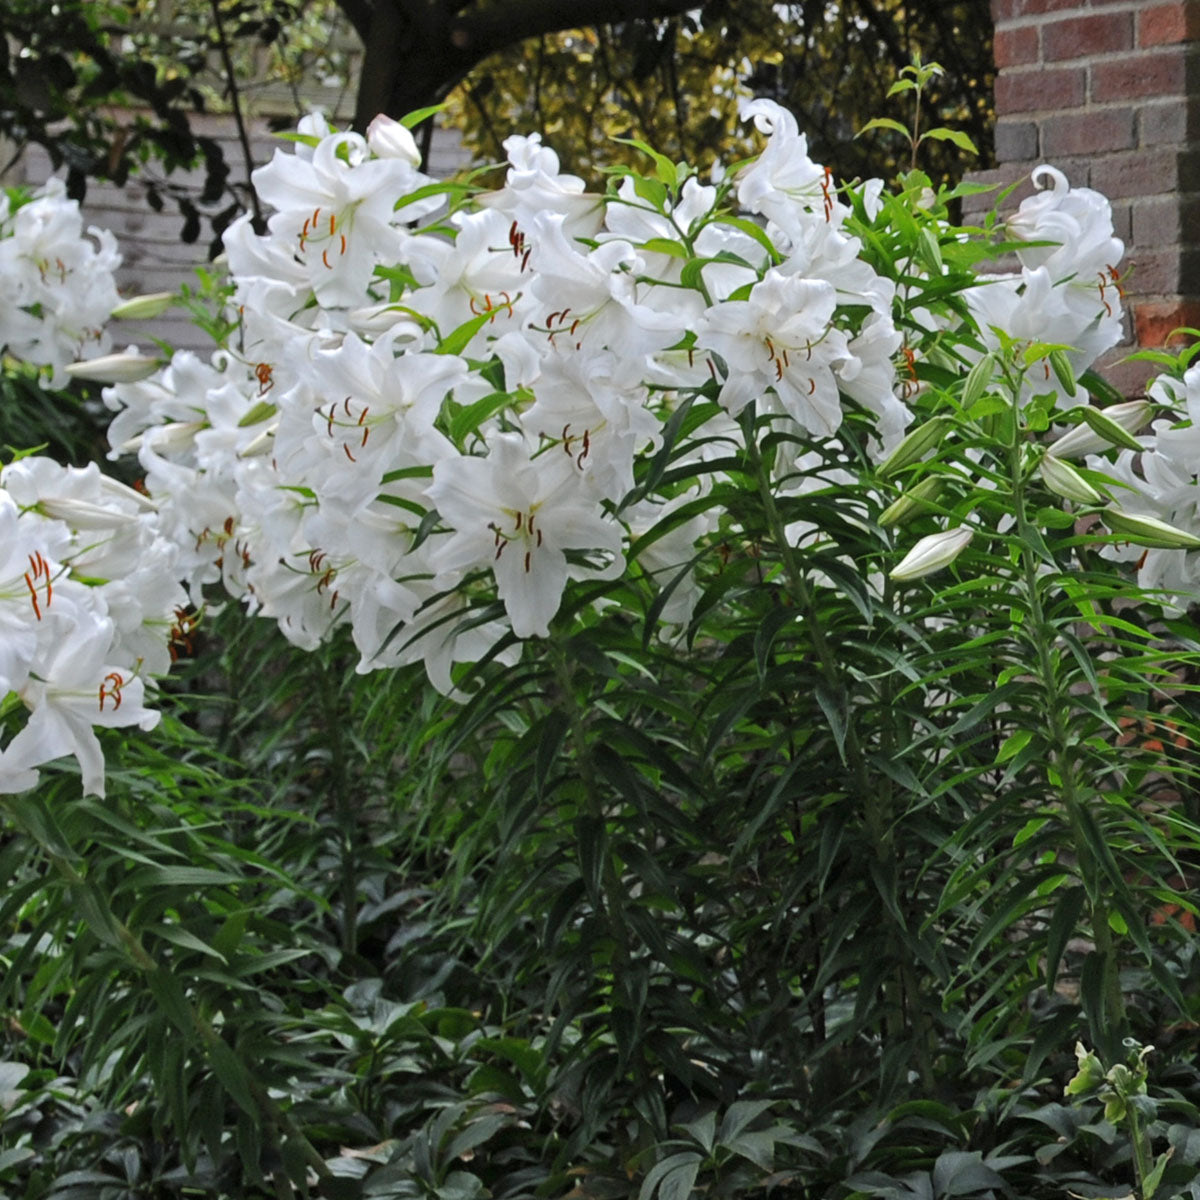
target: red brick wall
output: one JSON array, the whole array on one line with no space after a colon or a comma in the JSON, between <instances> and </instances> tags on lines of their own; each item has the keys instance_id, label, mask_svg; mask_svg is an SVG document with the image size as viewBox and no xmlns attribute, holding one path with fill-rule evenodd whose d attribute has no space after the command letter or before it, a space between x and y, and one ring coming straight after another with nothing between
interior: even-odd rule
<instances>
[{"instance_id":1,"label":"red brick wall","mask_svg":"<svg viewBox=\"0 0 1200 1200\"><path fill-rule=\"evenodd\" d=\"M1200 327L1200 0L990 0L995 24L997 155L1001 167L980 177L985 181L1009 183L1040 162L1050 162L1064 170L1073 185L1094 187L1112 200L1117 235L1126 242L1128 345L1161 346L1176 326ZM1107 373L1126 390L1135 391L1150 369L1128 363ZM1022 188L1009 202L1015 204L1028 192Z\"/></svg>"}]
</instances>

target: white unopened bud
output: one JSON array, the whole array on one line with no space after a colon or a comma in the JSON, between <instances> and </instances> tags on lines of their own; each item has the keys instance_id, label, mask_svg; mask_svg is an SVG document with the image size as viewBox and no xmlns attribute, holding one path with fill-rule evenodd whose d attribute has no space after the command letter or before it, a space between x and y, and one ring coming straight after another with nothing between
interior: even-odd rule
<instances>
[{"instance_id":1,"label":"white unopened bud","mask_svg":"<svg viewBox=\"0 0 1200 1200\"><path fill-rule=\"evenodd\" d=\"M1081 423L1048 446L1048 452L1060 459L1077 457L1106 450L1115 444L1133 448L1130 444L1134 434L1144 425L1154 407L1149 401L1143 399L1112 405L1102 409L1084 409Z\"/></svg>"},{"instance_id":2,"label":"white unopened bud","mask_svg":"<svg viewBox=\"0 0 1200 1200\"><path fill-rule=\"evenodd\" d=\"M926 536L918 541L899 564L890 573L891 579L899 581L913 580L941 569L953 562L970 541L974 531L965 525L957 528Z\"/></svg>"},{"instance_id":3,"label":"white unopened bud","mask_svg":"<svg viewBox=\"0 0 1200 1200\"><path fill-rule=\"evenodd\" d=\"M170 291L135 296L117 305L111 312L112 319L151 319L160 315L175 303L177 296Z\"/></svg>"},{"instance_id":4,"label":"white unopened bud","mask_svg":"<svg viewBox=\"0 0 1200 1200\"><path fill-rule=\"evenodd\" d=\"M64 521L72 530L108 530L127 526L136 522L138 518L134 514L67 497L43 497L36 506L43 516Z\"/></svg>"},{"instance_id":5,"label":"white unopened bud","mask_svg":"<svg viewBox=\"0 0 1200 1200\"><path fill-rule=\"evenodd\" d=\"M420 165L421 157L411 132L401 123L384 114L379 114L367 125L366 136L368 145L373 153L379 158L400 158L415 167Z\"/></svg>"},{"instance_id":6,"label":"white unopened bud","mask_svg":"<svg viewBox=\"0 0 1200 1200\"><path fill-rule=\"evenodd\" d=\"M66 365L65 372L73 378L113 384L138 382L155 373L162 363L159 358L127 351L107 355Z\"/></svg>"},{"instance_id":7,"label":"white unopened bud","mask_svg":"<svg viewBox=\"0 0 1200 1200\"><path fill-rule=\"evenodd\" d=\"M143 511L158 511L158 504L147 495L107 475L102 475L100 481L102 491L116 499L132 503L139 509Z\"/></svg>"},{"instance_id":8,"label":"white unopened bud","mask_svg":"<svg viewBox=\"0 0 1200 1200\"><path fill-rule=\"evenodd\" d=\"M238 457L242 459L264 456L272 451L274 444L274 438L278 423L274 423L251 440L238 452Z\"/></svg>"},{"instance_id":9,"label":"white unopened bud","mask_svg":"<svg viewBox=\"0 0 1200 1200\"><path fill-rule=\"evenodd\" d=\"M1137 545L1158 549L1178 549L1193 550L1200 549L1200 538L1154 517L1130 514L1114 508L1103 510L1101 518L1109 530L1124 540Z\"/></svg>"},{"instance_id":10,"label":"white unopened bud","mask_svg":"<svg viewBox=\"0 0 1200 1200\"><path fill-rule=\"evenodd\" d=\"M191 449L195 442L195 435L208 426L203 422L169 422L161 425L151 426L136 436L114 448L118 454L131 454L139 452L143 445L147 446L156 454L166 457Z\"/></svg>"}]
</instances>

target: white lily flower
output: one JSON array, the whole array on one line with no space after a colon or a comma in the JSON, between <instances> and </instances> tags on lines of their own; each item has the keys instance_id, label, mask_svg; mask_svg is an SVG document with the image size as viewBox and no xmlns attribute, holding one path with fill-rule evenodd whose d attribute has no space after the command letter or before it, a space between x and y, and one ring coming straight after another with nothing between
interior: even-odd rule
<instances>
[{"instance_id":1,"label":"white lily flower","mask_svg":"<svg viewBox=\"0 0 1200 1200\"><path fill-rule=\"evenodd\" d=\"M578 485L576 465L558 453L531 458L522 436L504 433L493 438L488 458L463 457L444 459L434 465L434 479L426 493L454 534L435 552L433 562L441 572L453 574L487 565L493 571L499 596L504 603L514 632L520 637L549 636L549 622L558 609L567 577L585 574L609 578L623 569L622 531ZM610 559L608 567L600 570L569 565L566 556L568 550L599 551Z\"/></svg>"},{"instance_id":2,"label":"white lily flower","mask_svg":"<svg viewBox=\"0 0 1200 1200\"><path fill-rule=\"evenodd\" d=\"M114 633L111 621L81 608L67 615L59 607L55 614L58 636L39 665L40 675L29 679L17 694L30 710L28 722L4 750L5 767L22 772L69 753L79 762L84 791L103 797L105 790L103 751L92 727L137 725L145 731L154 728L161 715L145 707L145 683L135 672L108 659Z\"/></svg>"}]
</instances>

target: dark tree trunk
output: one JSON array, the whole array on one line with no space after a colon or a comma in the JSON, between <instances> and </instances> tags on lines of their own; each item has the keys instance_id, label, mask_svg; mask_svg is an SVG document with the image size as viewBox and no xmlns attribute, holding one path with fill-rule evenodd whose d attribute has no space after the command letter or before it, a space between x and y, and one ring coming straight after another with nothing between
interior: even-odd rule
<instances>
[{"instance_id":1,"label":"dark tree trunk","mask_svg":"<svg viewBox=\"0 0 1200 1200\"><path fill-rule=\"evenodd\" d=\"M360 131L380 111L395 117L438 102L475 66L492 54L524 39L572 28L660 18L702 8L712 0L510 0L480 9L470 0L341 0L342 7L363 38L365 50L354 124Z\"/></svg>"}]
</instances>

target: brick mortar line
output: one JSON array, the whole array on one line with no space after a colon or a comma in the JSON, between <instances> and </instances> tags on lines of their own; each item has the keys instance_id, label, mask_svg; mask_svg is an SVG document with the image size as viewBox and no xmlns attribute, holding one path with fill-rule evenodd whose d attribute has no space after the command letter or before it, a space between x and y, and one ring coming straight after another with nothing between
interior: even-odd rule
<instances>
[{"instance_id":1,"label":"brick mortar line","mask_svg":"<svg viewBox=\"0 0 1200 1200\"><path fill-rule=\"evenodd\" d=\"M1029 13L1003 18L996 22L996 29L1006 31L1011 28L1058 23L1071 20L1083 19L1094 16L1119 16L1127 14L1136 15L1146 10L1146 2L1134 2L1126 5L1107 4L1097 8L1084 8L1074 7L1049 11L1041 13ZM1170 7L1170 0L1165 1ZM1158 3L1152 7L1160 7Z\"/></svg>"},{"instance_id":2,"label":"brick mortar line","mask_svg":"<svg viewBox=\"0 0 1200 1200\"><path fill-rule=\"evenodd\" d=\"M1143 59L1171 53L1180 58L1192 55L1200 59L1200 41L1188 41L1114 51L1098 52L1065 59L1047 60L1009 65L998 69L997 74L1007 75L1084 68L1099 64L1103 65L1127 59Z\"/></svg>"},{"instance_id":3,"label":"brick mortar line","mask_svg":"<svg viewBox=\"0 0 1200 1200\"><path fill-rule=\"evenodd\" d=\"M1076 106L1032 109L1015 109L996 114L997 121L1003 120L1031 118L1037 113L1052 116L1075 116L1085 114L1116 112L1128 109L1138 114L1153 106L1165 107L1182 102L1177 96L1161 93L1144 96L1135 96L1122 98L1086 101ZM1191 139L1186 139L1177 144L1186 145L1192 144Z\"/></svg>"}]
</instances>

